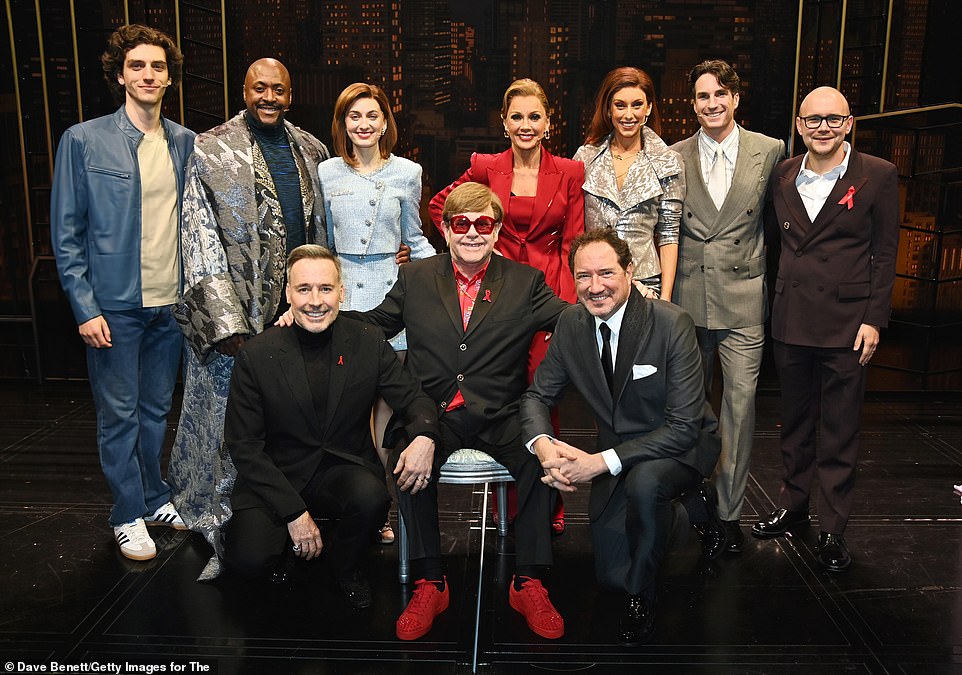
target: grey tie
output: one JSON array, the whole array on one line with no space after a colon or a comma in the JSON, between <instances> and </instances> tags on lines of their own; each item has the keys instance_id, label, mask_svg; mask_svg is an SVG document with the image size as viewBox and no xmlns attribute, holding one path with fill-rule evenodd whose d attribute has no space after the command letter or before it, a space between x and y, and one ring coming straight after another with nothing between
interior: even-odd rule
<instances>
[{"instance_id":1,"label":"grey tie","mask_svg":"<svg viewBox=\"0 0 962 675\"><path fill-rule=\"evenodd\" d=\"M724 202L727 192L727 187L725 159L723 154L720 148L716 148L715 155L708 179L708 191L717 209L720 210Z\"/></svg>"}]
</instances>

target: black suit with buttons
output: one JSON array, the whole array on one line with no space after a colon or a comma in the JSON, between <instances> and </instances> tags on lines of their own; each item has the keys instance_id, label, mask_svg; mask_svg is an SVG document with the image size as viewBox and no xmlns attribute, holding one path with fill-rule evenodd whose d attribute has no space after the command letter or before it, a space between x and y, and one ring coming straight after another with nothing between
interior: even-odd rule
<instances>
[{"instance_id":1,"label":"black suit with buttons","mask_svg":"<svg viewBox=\"0 0 962 675\"><path fill-rule=\"evenodd\" d=\"M839 179L812 223L795 184L804 155L781 162L773 172L771 186L774 209L768 214L768 232L780 238L781 250L775 286L772 325L776 363L782 388L782 454L785 474L776 505L791 511L807 512L812 481L817 473L819 485L817 508L822 532L843 534L851 509L858 445L859 419L865 384L865 368L859 365L860 351L852 350L861 323L885 328L889 318L899 234L897 169L887 161L852 150L847 172ZM820 440L816 448L816 425L820 419ZM842 201L852 189L851 207Z\"/></svg>"},{"instance_id":2,"label":"black suit with buttons","mask_svg":"<svg viewBox=\"0 0 962 675\"><path fill-rule=\"evenodd\" d=\"M419 380L423 391L437 403L441 422L442 441L436 449L434 473L453 451L468 446L488 453L508 469L517 482L516 559L519 566L548 565L552 562L549 519L553 491L539 481L543 473L536 457L528 452L521 440L518 400L526 388L528 349L536 331L552 331L559 314L569 306L550 290L541 271L494 254L491 258L468 327L464 330L451 256L444 254L400 266L397 282L378 307L355 315L381 327L389 338L406 328L408 347L404 370ZM398 502L410 535L412 560L440 558L436 479L414 496L400 491ZM450 413L444 410L459 389L467 405ZM392 465L403 446L392 425L387 438L395 448Z\"/></svg>"}]
</instances>

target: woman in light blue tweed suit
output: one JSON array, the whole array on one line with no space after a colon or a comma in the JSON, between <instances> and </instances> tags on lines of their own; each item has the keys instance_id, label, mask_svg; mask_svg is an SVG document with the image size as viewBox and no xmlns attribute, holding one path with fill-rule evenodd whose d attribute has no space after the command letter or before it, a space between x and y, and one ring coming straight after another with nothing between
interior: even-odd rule
<instances>
[{"instance_id":1,"label":"woman in light blue tweed suit","mask_svg":"<svg viewBox=\"0 0 962 675\"><path fill-rule=\"evenodd\" d=\"M412 260L433 256L436 252L422 232L419 211L421 192L421 166L391 153L399 135L386 94L378 86L357 82L344 89L336 102L332 124L333 143L337 156L321 163L318 172L328 224L328 246L336 251L342 266L342 279L345 295L342 309L364 311L378 305L397 280L396 253L402 243L410 247ZM386 462L387 454L381 446L385 427L393 411L380 399L374 410L375 443L382 460ZM402 332L390 342L402 360L406 349L406 335ZM387 522L381 532L381 543L391 543L395 538Z\"/></svg>"}]
</instances>

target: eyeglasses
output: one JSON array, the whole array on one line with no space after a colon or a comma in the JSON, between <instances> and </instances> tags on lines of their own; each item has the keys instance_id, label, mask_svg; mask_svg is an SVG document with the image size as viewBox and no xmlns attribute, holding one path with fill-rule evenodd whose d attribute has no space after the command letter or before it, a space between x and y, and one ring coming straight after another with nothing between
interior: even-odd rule
<instances>
[{"instance_id":1,"label":"eyeglasses","mask_svg":"<svg viewBox=\"0 0 962 675\"><path fill-rule=\"evenodd\" d=\"M807 129L816 129L820 127L824 120L828 127L834 129L840 128L852 115L840 115L834 114L825 116L815 115L800 117Z\"/></svg>"},{"instance_id":2,"label":"eyeglasses","mask_svg":"<svg viewBox=\"0 0 962 675\"><path fill-rule=\"evenodd\" d=\"M465 215L460 214L451 217L448 224L451 230L456 234L462 235L468 233L473 224L478 234L483 235L487 235L492 233L499 222L491 217L484 215L478 216L474 221Z\"/></svg>"}]
</instances>

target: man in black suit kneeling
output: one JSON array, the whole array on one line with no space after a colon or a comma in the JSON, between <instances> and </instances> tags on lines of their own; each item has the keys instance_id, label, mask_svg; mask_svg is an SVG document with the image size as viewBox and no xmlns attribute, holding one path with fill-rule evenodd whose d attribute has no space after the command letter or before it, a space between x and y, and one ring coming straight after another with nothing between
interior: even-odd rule
<instances>
[{"instance_id":1,"label":"man in black suit kneeling","mask_svg":"<svg viewBox=\"0 0 962 675\"><path fill-rule=\"evenodd\" d=\"M337 317L343 294L338 261L328 249L315 245L302 245L291 251L287 263L287 296L295 323L289 327L273 328L249 340L238 354L231 381L225 421L225 442L238 472L231 500L233 515L226 532L225 561L228 568L250 577L263 576L275 569L289 551L307 561L319 556L323 548L338 585L353 608L371 606L371 592L358 566L371 534L384 522L390 501L372 439L368 418L378 394L402 417L409 444L398 462L398 485L414 494L425 486L418 478L430 472L430 465L418 466L417 458L431 455L440 436L435 404L406 373L379 329L351 319ZM323 540L314 518L321 516L337 521Z\"/></svg>"},{"instance_id":2,"label":"man in black suit kneeling","mask_svg":"<svg viewBox=\"0 0 962 675\"><path fill-rule=\"evenodd\" d=\"M611 228L587 231L573 242L569 258L580 303L566 310L559 319L548 352L521 401L522 434L544 469L542 482L561 491L574 491L576 484L592 482L588 510L593 535L596 575L603 586L626 592L627 600L617 638L624 647L646 642L653 629L653 611L657 573L673 532L694 524L702 536L703 553L710 559L719 556L725 545L725 532L717 518L715 489L701 480L712 472L720 452L717 423L705 401L700 358L693 321L684 310L666 301L645 299L632 285L632 258L627 244ZM597 423L598 437L595 447L585 451L553 438L549 410L559 402L569 383L578 389L591 409Z\"/></svg>"}]
</instances>

